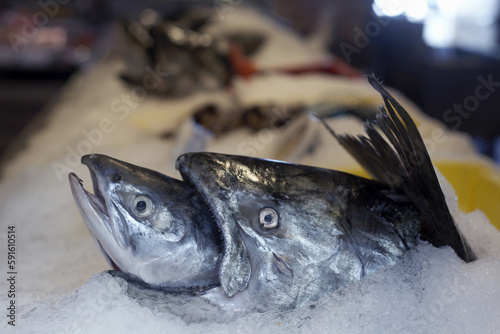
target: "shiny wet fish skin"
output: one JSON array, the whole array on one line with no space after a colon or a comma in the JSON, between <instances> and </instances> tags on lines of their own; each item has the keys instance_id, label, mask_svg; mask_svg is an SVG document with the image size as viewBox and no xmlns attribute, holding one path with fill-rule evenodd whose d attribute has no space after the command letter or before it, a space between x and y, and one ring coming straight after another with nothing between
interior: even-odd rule
<instances>
[{"instance_id":1,"label":"shiny wet fish skin","mask_svg":"<svg viewBox=\"0 0 500 334\"><path fill-rule=\"evenodd\" d=\"M421 231L421 238L429 242L436 247L448 246L452 247L459 257L466 262L474 261L476 257L473 251L455 223L446 202L429 155L418 129L410 116L403 107L382 85L373 75L368 75L368 81L382 96L384 103L380 108L380 112L374 121L368 121L365 125L366 136L337 135L322 119L324 124L341 145L347 150L374 179L385 183L394 189L398 189L406 195L418 209L422 226Z\"/></svg>"},{"instance_id":2,"label":"shiny wet fish skin","mask_svg":"<svg viewBox=\"0 0 500 334\"><path fill-rule=\"evenodd\" d=\"M419 236L437 246L450 245L467 263L476 257L455 225L449 212L431 163L415 124L400 105L372 78L372 84L383 96L386 108L376 120L377 130L371 122L365 127L369 137L339 136L331 132L376 180L369 180L336 171L275 161L211 153L191 153L179 157L176 166L181 173L187 187L198 191L202 202L210 207L222 235L222 260L217 263L220 286L209 289L184 286L186 292L201 291L195 296L169 294L176 289L152 289L129 280L133 287L129 294L142 302L148 300L189 321L195 321L174 305L210 305L207 313L216 315L221 312L232 317L249 312L282 312L309 305L338 289L382 267L396 263L407 251L418 243ZM88 195L88 201L95 211L104 211L100 199L102 191L110 191L97 186L95 198ZM425 157L418 165L411 161L415 154ZM126 240L115 238L115 244L123 244ZM92 172L95 186L100 183ZM383 133L391 143L386 142L379 133ZM76 189L78 183L73 180L72 187Z\"/></svg>"},{"instance_id":3,"label":"shiny wet fish skin","mask_svg":"<svg viewBox=\"0 0 500 334\"><path fill-rule=\"evenodd\" d=\"M246 304L247 308L257 312L286 311L306 305L382 267L396 263L417 241L420 227L417 211L404 195L393 191L384 184L340 172L325 169L246 157L209 153L192 153L183 155L178 159L177 166L184 180L197 188L203 198L210 206L224 237L224 257L221 264L220 275L221 286L228 297Z\"/></svg>"},{"instance_id":4,"label":"shiny wet fish skin","mask_svg":"<svg viewBox=\"0 0 500 334\"><path fill-rule=\"evenodd\" d=\"M189 153L179 157L176 166L185 181L195 186L214 214L225 240L224 256L220 268L221 287L228 298L239 299L251 309L261 312L276 310L284 311L307 305L374 270L395 262L410 248L416 244L419 236L437 247L451 246L464 261L469 262L475 260L475 255L456 225L450 213L426 148L415 124L403 107L390 95L373 76L367 78L382 96L384 103L375 121L367 121L365 128L368 136L338 135L329 128L332 134L361 164L377 182L334 171L254 158L210 153Z\"/></svg>"},{"instance_id":5,"label":"shiny wet fish skin","mask_svg":"<svg viewBox=\"0 0 500 334\"><path fill-rule=\"evenodd\" d=\"M182 182L159 173L102 155L93 154L82 157L82 163L88 166L94 185L94 194L87 192L83 187L81 180L74 174L70 174L69 179L73 195L78 208L91 234L112 266L152 286L175 292L187 290L200 286L215 286L219 284L218 275L219 260L221 252L218 233L213 223L207 207L188 185Z\"/></svg>"}]
</instances>

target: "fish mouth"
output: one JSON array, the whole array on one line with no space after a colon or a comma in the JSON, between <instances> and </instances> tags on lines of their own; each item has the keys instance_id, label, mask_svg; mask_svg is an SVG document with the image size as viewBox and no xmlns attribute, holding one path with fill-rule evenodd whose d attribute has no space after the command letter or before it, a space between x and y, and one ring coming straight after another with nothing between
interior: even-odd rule
<instances>
[{"instance_id":1,"label":"fish mouth","mask_svg":"<svg viewBox=\"0 0 500 334\"><path fill-rule=\"evenodd\" d=\"M103 217L109 221L110 219L109 212L106 206L105 200L100 191L98 186L95 174L93 171L90 171L91 176L94 187L94 194L87 191L83 186L83 181L74 173L69 173L69 180L71 189L74 197L79 207L83 207L83 203L82 200L87 200L90 205Z\"/></svg>"},{"instance_id":2,"label":"fish mouth","mask_svg":"<svg viewBox=\"0 0 500 334\"><path fill-rule=\"evenodd\" d=\"M110 224L110 215L106 205L105 199L99 189L95 174L92 170L90 172L94 187L94 194L87 191L83 186L83 181L74 173L70 173L68 177L71 189L74 199L87 227L93 238L108 262L115 270L120 270L118 267L105 250L97 236L96 226L97 224L104 225L107 230L111 233Z\"/></svg>"},{"instance_id":3,"label":"fish mouth","mask_svg":"<svg viewBox=\"0 0 500 334\"><path fill-rule=\"evenodd\" d=\"M231 223L224 220L219 211L217 202L224 201L214 194L220 193L220 188L215 183L217 164L218 164L216 155L209 153L188 153L178 157L176 164L176 168L181 174L184 181L195 187L203 200L209 208L223 238L223 255L219 270L219 277L222 288L224 292L228 297L232 297L247 288L252 274L250 258L238 225L236 222ZM213 161L216 165L209 166Z\"/></svg>"},{"instance_id":4,"label":"fish mouth","mask_svg":"<svg viewBox=\"0 0 500 334\"><path fill-rule=\"evenodd\" d=\"M213 202L213 198L208 194L209 192L207 184L203 179L204 176L210 177L204 173L196 172L194 166L200 166L204 163L201 161L195 161L198 157L197 155L188 153L178 157L175 167L180 173L184 182L195 188L203 201L208 207L212 217L212 219L216 224L220 232L224 225L224 219L220 215ZM224 238L224 233L222 233Z\"/></svg>"}]
</instances>

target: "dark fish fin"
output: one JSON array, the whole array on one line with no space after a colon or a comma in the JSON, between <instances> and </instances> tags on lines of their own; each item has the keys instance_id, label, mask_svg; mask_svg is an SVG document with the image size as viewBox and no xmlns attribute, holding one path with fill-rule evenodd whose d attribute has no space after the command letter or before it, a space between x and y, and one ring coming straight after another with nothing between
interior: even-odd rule
<instances>
[{"instance_id":1,"label":"dark fish fin","mask_svg":"<svg viewBox=\"0 0 500 334\"><path fill-rule=\"evenodd\" d=\"M450 245L464 261L469 262L474 260L475 256L456 226L450 213L430 158L416 126L411 118L405 110L382 86L373 76L368 76L369 83L382 95L385 106L380 106L381 112L373 122L368 121L365 125L365 130L368 136L337 135L326 123L322 118L321 120L330 132L339 142L362 166L374 179L388 184L391 188L400 190L407 195L419 211L421 223L421 238L438 247ZM378 130L373 126L377 124Z\"/></svg>"}]
</instances>

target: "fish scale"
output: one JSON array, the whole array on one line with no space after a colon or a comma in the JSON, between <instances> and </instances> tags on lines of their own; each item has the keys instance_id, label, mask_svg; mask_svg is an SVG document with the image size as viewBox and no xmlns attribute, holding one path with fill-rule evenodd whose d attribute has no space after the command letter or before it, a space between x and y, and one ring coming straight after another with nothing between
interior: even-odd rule
<instances>
[{"instance_id":1,"label":"fish scale","mask_svg":"<svg viewBox=\"0 0 500 334\"><path fill-rule=\"evenodd\" d=\"M247 312L279 312L314 304L320 299L364 276L399 261L409 249L419 243L419 237L438 247L448 245L465 261L472 261L475 257L450 215L431 162L417 128L405 110L372 76L368 80L382 95L384 102L379 116L365 125L367 136L338 135L320 118L331 133L375 179L371 180L337 171L271 160L206 152L184 154L177 159L176 166L183 178L183 182L108 157L93 155L81 159L91 170L94 185L96 196L87 193L74 175L69 178L77 205L91 232L102 248L105 255L118 264L125 274L116 274L129 282L129 292L142 303L180 315L188 321L198 321L210 315L230 320ZM197 233L186 238L201 251L176 253L183 258L203 259L209 261L197 271L190 268L191 276L180 280L167 279L161 284L133 274L158 247L165 254L175 253L180 244L165 242L153 245L159 231L149 230L145 233L152 237L136 241L143 251L139 254L125 254L108 250L121 245L113 245L112 238L98 235L94 217L107 202L100 199L116 195L109 183L129 182L137 189L148 189L147 195L162 201L168 197L167 208L185 208L186 212L175 217L187 231L197 228ZM168 256L154 270L168 278L168 268L180 258ZM200 319L183 313L175 305L189 305L195 308L204 305ZM192 203L182 201L176 192L196 193ZM126 221L127 227L144 228L140 221ZM134 212L121 198L124 212ZM127 256L135 258L123 268ZM120 180L108 177L119 172Z\"/></svg>"}]
</instances>

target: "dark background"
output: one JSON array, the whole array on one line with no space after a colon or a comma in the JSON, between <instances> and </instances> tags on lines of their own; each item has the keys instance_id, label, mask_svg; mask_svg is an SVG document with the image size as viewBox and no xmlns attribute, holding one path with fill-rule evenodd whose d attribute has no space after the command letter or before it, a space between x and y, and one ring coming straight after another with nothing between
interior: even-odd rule
<instances>
[{"instance_id":1,"label":"dark background","mask_svg":"<svg viewBox=\"0 0 500 334\"><path fill-rule=\"evenodd\" d=\"M372 0L300 0L276 1L263 0L245 2L254 4L265 12L289 25L305 36L314 31L318 17L327 13L331 19L331 36L329 45L332 53L365 73L374 73L388 85L395 87L415 102L428 114L442 121L451 128L471 133L479 150L493 156L495 139L500 135L500 93L495 91L459 124L444 117L446 111L475 92L480 76L486 79L490 76L494 82L500 82L500 52L480 52L453 47L439 49L428 47L423 39L423 24L411 22L403 17L392 17L384 27L362 49L347 56L341 45L353 45L357 37L355 27L363 27L375 18L372 8ZM201 1L99 1L95 0L65 1L47 27L60 26L67 32L67 39L63 47L35 61L19 53L12 53L11 42L7 37L9 30L16 27L15 14L31 16L41 9L38 1L19 0L0 2L0 42L3 46L0 52L0 155L6 149L32 119L47 107L74 72L88 65L106 51L106 46L99 45L99 39L116 19L137 16L143 8L150 7L163 12L172 11L179 7L202 3L207 6L221 5L223 0ZM36 54L37 50L30 50L31 55Z\"/></svg>"}]
</instances>

